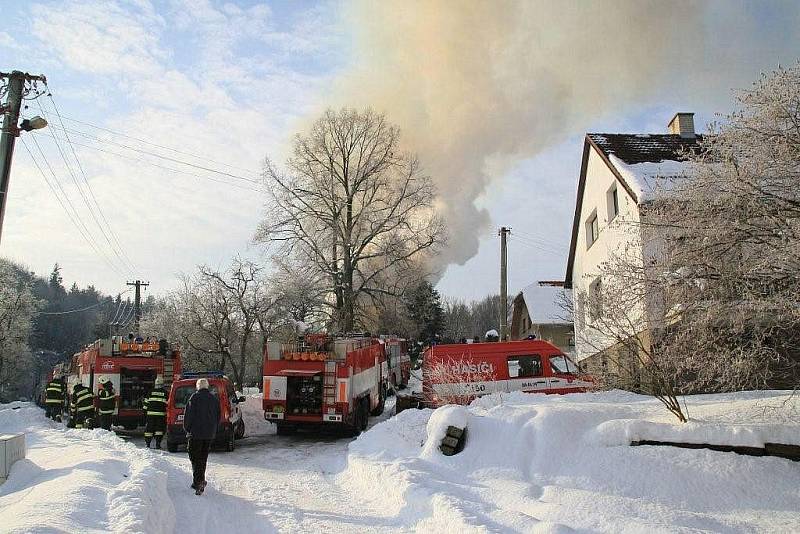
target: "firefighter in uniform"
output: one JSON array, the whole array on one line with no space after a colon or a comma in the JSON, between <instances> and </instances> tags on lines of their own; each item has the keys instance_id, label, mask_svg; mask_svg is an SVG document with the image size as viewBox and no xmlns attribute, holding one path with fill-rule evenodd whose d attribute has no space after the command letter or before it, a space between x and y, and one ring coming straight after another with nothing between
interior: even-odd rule
<instances>
[{"instance_id":1,"label":"firefighter in uniform","mask_svg":"<svg viewBox=\"0 0 800 534\"><path fill-rule=\"evenodd\" d=\"M160 449L166 426L166 417L167 395L163 387L163 379L157 378L154 384L154 388L144 402L144 407L146 415L146 424L144 436L147 447L150 448L151 441L155 437L155 447Z\"/></svg>"},{"instance_id":2,"label":"firefighter in uniform","mask_svg":"<svg viewBox=\"0 0 800 534\"><path fill-rule=\"evenodd\" d=\"M112 419L115 409L115 394L111 380L102 381L102 387L98 393L99 400L98 403L98 412L100 427L106 430L111 430Z\"/></svg>"},{"instance_id":3,"label":"firefighter in uniform","mask_svg":"<svg viewBox=\"0 0 800 534\"><path fill-rule=\"evenodd\" d=\"M46 416L56 421L60 421L64 399L65 388L63 378L54 378L46 385L45 396Z\"/></svg>"},{"instance_id":4,"label":"firefighter in uniform","mask_svg":"<svg viewBox=\"0 0 800 534\"><path fill-rule=\"evenodd\" d=\"M91 391L80 383L74 385L71 403L71 408L75 423L75 428L90 428L91 418L94 411L94 396Z\"/></svg>"}]
</instances>

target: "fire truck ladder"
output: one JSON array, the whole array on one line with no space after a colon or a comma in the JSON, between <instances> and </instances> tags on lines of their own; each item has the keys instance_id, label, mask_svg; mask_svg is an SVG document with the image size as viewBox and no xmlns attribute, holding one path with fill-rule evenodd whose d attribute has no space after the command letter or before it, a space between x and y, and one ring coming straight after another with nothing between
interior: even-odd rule
<instances>
[{"instance_id":1,"label":"fire truck ladder","mask_svg":"<svg viewBox=\"0 0 800 534\"><path fill-rule=\"evenodd\" d=\"M333 360L326 360L323 378L323 412L327 413L329 409L334 409L335 405L336 389L336 376L337 362Z\"/></svg>"}]
</instances>

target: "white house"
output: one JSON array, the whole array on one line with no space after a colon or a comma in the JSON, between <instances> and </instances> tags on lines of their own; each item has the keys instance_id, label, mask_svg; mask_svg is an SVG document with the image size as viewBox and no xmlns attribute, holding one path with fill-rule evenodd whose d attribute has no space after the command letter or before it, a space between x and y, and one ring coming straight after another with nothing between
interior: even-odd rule
<instances>
[{"instance_id":1,"label":"white house","mask_svg":"<svg viewBox=\"0 0 800 534\"><path fill-rule=\"evenodd\" d=\"M564 305L569 292L565 289L563 281L539 281L524 288L518 293L513 302L513 306L511 326L511 340L518 340L533 335L540 339L551 342L567 354L574 355L574 334L572 321L567 317L569 314Z\"/></svg>"},{"instance_id":2,"label":"white house","mask_svg":"<svg viewBox=\"0 0 800 534\"><path fill-rule=\"evenodd\" d=\"M599 294L603 281L599 274L601 265L608 260L613 252L624 252L634 254L637 261L642 261L642 251L636 235L631 230L640 220L640 208L659 185L655 177L678 175L686 171L686 163L681 161L683 151L697 145L701 137L695 134L692 113L677 113L669 123L667 134L612 134L588 133L585 137L569 255L564 287L573 290L575 339L577 359L581 361L608 348L615 342L590 333L586 326L603 314L602 305L587 306L586 295ZM643 318L644 303L632 313ZM593 335L591 344L586 342L589 335Z\"/></svg>"}]
</instances>

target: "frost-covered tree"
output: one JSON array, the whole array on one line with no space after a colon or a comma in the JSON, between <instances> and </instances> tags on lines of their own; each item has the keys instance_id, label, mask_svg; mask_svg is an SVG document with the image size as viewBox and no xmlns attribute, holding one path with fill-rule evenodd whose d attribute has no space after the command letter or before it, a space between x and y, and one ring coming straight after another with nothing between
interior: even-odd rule
<instances>
[{"instance_id":1,"label":"frost-covered tree","mask_svg":"<svg viewBox=\"0 0 800 534\"><path fill-rule=\"evenodd\" d=\"M401 295L404 289L403 278L395 275L438 247L444 240L444 226L434 207L435 192L431 179L423 173L417 158L402 151L400 144L400 131L382 115L369 110L327 110L312 126L309 132L297 136L284 174L268 160L264 172L270 194L266 215L258 229L257 240L276 246L280 253L313 269L326 290L325 304L329 308L333 327L340 331L351 331L359 326L359 307L371 299L386 295Z\"/></svg>"},{"instance_id":2,"label":"frost-covered tree","mask_svg":"<svg viewBox=\"0 0 800 534\"><path fill-rule=\"evenodd\" d=\"M654 393L680 420L686 420L677 398L681 393L723 391L770 387L798 387L800 347L800 209L800 65L768 74L738 96L738 110L711 128L696 151L686 154L686 173L661 179L651 200L642 207L641 222L627 228L632 238L600 268L598 287L583 299L593 320L586 326L583 342L605 349L602 368L594 370L610 385Z\"/></svg>"},{"instance_id":3,"label":"frost-covered tree","mask_svg":"<svg viewBox=\"0 0 800 534\"><path fill-rule=\"evenodd\" d=\"M31 366L31 356L28 344L34 317L39 302L34 297L31 277L20 276L19 269L6 260L0 259L0 402L14 400L20 392L20 385Z\"/></svg>"}]
</instances>

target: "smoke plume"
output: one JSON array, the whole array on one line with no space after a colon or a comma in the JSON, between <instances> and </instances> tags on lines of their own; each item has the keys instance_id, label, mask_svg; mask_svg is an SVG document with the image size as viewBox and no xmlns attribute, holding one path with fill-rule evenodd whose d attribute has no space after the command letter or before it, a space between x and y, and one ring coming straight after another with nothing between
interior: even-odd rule
<instances>
[{"instance_id":1,"label":"smoke plume","mask_svg":"<svg viewBox=\"0 0 800 534\"><path fill-rule=\"evenodd\" d=\"M733 82L717 83L714 73L725 73L725 51L717 43L729 44L727 39L709 38L708 8L698 3L631 0L595 2L519 1L362 1L350 4L344 17L349 31L354 33L353 65L337 82L338 103L358 107L371 106L402 127L404 140L438 185L442 213L447 219L451 238L440 264L463 263L476 254L480 236L488 230L489 215L473 203L515 160L532 156L587 127L612 111L620 113L667 95L694 95L687 105L698 105L700 95L719 90L728 99ZM749 29L738 28L739 38L747 41ZM564 187L572 187L578 172L577 168ZM536 195L535 183L521 195Z\"/></svg>"}]
</instances>

